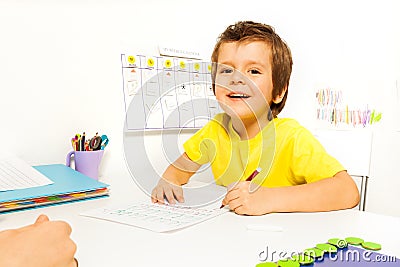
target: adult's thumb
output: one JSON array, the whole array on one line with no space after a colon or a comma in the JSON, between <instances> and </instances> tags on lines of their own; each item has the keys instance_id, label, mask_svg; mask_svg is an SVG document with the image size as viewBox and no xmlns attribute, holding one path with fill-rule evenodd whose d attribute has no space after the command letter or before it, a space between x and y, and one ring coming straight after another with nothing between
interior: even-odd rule
<instances>
[{"instance_id":1,"label":"adult's thumb","mask_svg":"<svg viewBox=\"0 0 400 267\"><path fill-rule=\"evenodd\" d=\"M36 219L35 224L39 224L44 222L49 221L49 219L47 215L42 214Z\"/></svg>"}]
</instances>

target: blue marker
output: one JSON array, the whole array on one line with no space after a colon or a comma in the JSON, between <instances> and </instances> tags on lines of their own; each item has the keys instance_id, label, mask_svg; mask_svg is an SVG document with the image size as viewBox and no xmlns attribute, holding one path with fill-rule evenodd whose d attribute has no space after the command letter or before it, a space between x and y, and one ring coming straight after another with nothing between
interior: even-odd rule
<instances>
[{"instance_id":1,"label":"blue marker","mask_svg":"<svg viewBox=\"0 0 400 267\"><path fill-rule=\"evenodd\" d=\"M106 135L102 135L101 138L102 139L101 146L101 150L104 150L105 148L108 144L109 140L107 136Z\"/></svg>"}]
</instances>

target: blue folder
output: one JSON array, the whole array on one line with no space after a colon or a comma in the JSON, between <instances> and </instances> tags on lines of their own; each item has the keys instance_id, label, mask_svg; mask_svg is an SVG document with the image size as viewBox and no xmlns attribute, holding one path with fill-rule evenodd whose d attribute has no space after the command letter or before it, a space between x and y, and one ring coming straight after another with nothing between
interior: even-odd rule
<instances>
[{"instance_id":1,"label":"blue folder","mask_svg":"<svg viewBox=\"0 0 400 267\"><path fill-rule=\"evenodd\" d=\"M108 184L103 183L93 179L62 164L54 164L50 165L33 166L33 167L54 182L53 184L31 188L14 190L3 192L0 195L0 212L4 212L21 209L37 207L47 205L56 204L105 196L108 196Z\"/></svg>"}]
</instances>

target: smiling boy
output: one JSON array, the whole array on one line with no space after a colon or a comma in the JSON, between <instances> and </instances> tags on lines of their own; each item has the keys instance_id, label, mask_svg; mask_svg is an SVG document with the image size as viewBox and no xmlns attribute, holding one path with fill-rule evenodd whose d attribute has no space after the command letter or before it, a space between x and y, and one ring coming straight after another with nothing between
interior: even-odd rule
<instances>
[{"instance_id":1,"label":"smiling boy","mask_svg":"<svg viewBox=\"0 0 400 267\"><path fill-rule=\"evenodd\" d=\"M172 164L168 167L152 193L152 202L164 203L164 197L171 203L184 201L181 185L187 183L190 178L203 164L210 163L216 183L228 187L228 191L222 203L238 214L259 215L274 212L305 212L339 210L354 207L359 201L359 195L356 185L343 166L335 159L329 155L311 133L292 119L281 119L277 116L283 108L287 99L289 82L292 68L292 59L290 50L286 44L275 32L271 26L249 21L243 21L230 26L220 35L212 55L213 68L212 72L214 92L219 103L225 112L217 115L211 121L184 143L185 152ZM262 170L251 182L245 179L258 167Z\"/></svg>"}]
</instances>

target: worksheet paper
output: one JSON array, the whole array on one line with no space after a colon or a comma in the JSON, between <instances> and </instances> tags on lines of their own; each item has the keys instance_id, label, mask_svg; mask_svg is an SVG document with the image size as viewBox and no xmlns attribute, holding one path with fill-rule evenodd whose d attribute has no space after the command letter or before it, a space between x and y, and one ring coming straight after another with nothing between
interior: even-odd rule
<instances>
[{"instance_id":1,"label":"worksheet paper","mask_svg":"<svg viewBox=\"0 0 400 267\"><path fill-rule=\"evenodd\" d=\"M191 188L183 188L184 191L185 203L181 204L169 205L153 204L150 200L146 201L132 203L116 206L109 206L85 212L80 215L129 225L157 232L166 232L180 229L194 225L222 214L229 210L226 208L220 208L222 199L226 192L226 188L214 185L212 186L208 186L197 188L199 190L191 190ZM198 198L202 198L207 201L201 205ZM208 200L213 199L213 201Z\"/></svg>"},{"instance_id":2,"label":"worksheet paper","mask_svg":"<svg viewBox=\"0 0 400 267\"><path fill-rule=\"evenodd\" d=\"M22 160L18 158L14 157L0 159L0 191L5 191L30 188L52 184L53 182L45 176L39 172Z\"/></svg>"}]
</instances>

